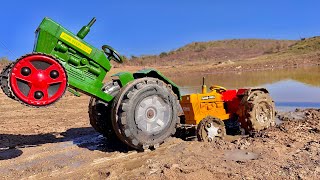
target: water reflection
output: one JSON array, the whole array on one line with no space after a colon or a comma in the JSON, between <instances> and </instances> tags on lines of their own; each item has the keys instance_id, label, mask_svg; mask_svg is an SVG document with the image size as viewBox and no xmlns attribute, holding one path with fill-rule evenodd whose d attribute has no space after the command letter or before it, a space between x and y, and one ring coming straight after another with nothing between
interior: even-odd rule
<instances>
[{"instance_id":1,"label":"water reflection","mask_svg":"<svg viewBox=\"0 0 320 180\"><path fill-rule=\"evenodd\" d=\"M200 74L197 76L169 77L181 87L182 94L199 93L201 89L202 76L206 77L206 83L208 87L211 85L220 85L230 89L244 87L266 87L270 91L271 95L275 101L278 108L282 109L287 108L291 109L303 107L313 107L320 108L320 66L315 67L302 68L288 69L281 69L262 71L241 72L241 73Z\"/></svg>"},{"instance_id":2,"label":"water reflection","mask_svg":"<svg viewBox=\"0 0 320 180\"><path fill-rule=\"evenodd\" d=\"M284 80L286 81L281 81L271 84L265 85L265 87L269 90L271 95L275 101L276 102L276 106L280 108L282 110L287 110L287 109L291 110L295 108L316 107L320 108L320 87L312 86L307 84L292 80Z\"/></svg>"}]
</instances>

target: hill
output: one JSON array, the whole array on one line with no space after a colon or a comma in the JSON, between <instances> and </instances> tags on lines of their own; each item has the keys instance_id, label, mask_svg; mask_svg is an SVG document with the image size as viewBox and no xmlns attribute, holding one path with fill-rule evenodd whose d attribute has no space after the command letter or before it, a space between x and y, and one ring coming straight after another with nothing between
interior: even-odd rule
<instances>
[{"instance_id":1,"label":"hill","mask_svg":"<svg viewBox=\"0 0 320 180\"><path fill-rule=\"evenodd\" d=\"M0 73L4 67L9 63L9 60L8 59L4 57L0 57Z\"/></svg>"},{"instance_id":2,"label":"hill","mask_svg":"<svg viewBox=\"0 0 320 180\"><path fill-rule=\"evenodd\" d=\"M168 52L164 52L159 55L149 56L144 56L132 59L125 63L126 69L130 66L138 69L142 66L149 68L156 68L168 76L177 74L192 73L219 73L235 71L254 71L267 69L284 68L315 65L320 65L320 37L312 37L307 39L295 40L276 40L254 39L239 39L218 41L202 42L194 42L176 50Z\"/></svg>"},{"instance_id":3,"label":"hill","mask_svg":"<svg viewBox=\"0 0 320 180\"><path fill-rule=\"evenodd\" d=\"M320 65L320 36L297 40L282 40L260 39L238 39L202 42L193 42L175 50L167 52L163 52L158 55L154 55L137 57L133 57L128 60L122 65L112 62L114 66L111 73L115 73L121 71L129 71L133 72L142 68L155 68L168 75L173 75L177 73L205 73L239 71L251 71L264 69L268 69L294 67L309 65ZM9 61L5 58L0 58L0 69L2 69Z\"/></svg>"},{"instance_id":4,"label":"hill","mask_svg":"<svg viewBox=\"0 0 320 180\"><path fill-rule=\"evenodd\" d=\"M299 54L303 54L311 52L319 51L320 49L320 36L317 36L309 38L305 39L302 39L294 44L290 46L287 52L295 53Z\"/></svg>"},{"instance_id":5,"label":"hill","mask_svg":"<svg viewBox=\"0 0 320 180\"><path fill-rule=\"evenodd\" d=\"M266 54L274 53L286 50L292 45L298 41L288 40L279 40L257 39L233 39L231 40L212 41L206 42L194 42L178 49L168 52L164 52L157 56L144 56L137 58L133 58L129 64L134 65L151 65L155 64L160 65L174 65L190 63L195 62L197 63L202 62L221 62L229 60L232 61L236 61L248 58L252 58Z\"/></svg>"}]
</instances>

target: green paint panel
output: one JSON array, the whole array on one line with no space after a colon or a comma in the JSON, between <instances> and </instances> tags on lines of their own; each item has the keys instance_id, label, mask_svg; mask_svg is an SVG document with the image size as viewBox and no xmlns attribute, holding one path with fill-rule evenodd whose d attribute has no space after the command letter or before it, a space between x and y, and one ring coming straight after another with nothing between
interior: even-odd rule
<instances>
[{"instance_id":1,"label":"green paint panel","mask_svg":"<svg viewBox=\"0 0 320 180\"><path fill-rule=\"evenodd\" d=\"M103 100L108 101L112 100L113 97L102 92L103 81L107 73L111 69L111 65L103 51L92 46L83 40L54 21L48 18L44 18L36 31L36 42L34 46L34 52L39 52L52 55L54 56L62 63L66 70L68 75L68 82L70 87L83 92L92 96L95 96ZM93 19L89 24L90 26L84 26L79 33L83 39L89 31L92 24L93 24Z\"/></svg>"},{"instance_id":2,"label":"green paint panel","mask_svg":"<svg viewBox=\"0 0 320 180\"><path fill-rule=\"evenodd\" d=\"M129 72L122 72L112 75L112 77L118 77L121 84L121 87L123 87L128 83L134 80L133 74Z\"/></svg>"},{"instance_id":3,"label":"green paint panel","mask_svg":"<svg viewBox=\"0 0 320 180\"><path fill-rule=\"evenodd\" d=\"M39 52L51 55L57 58L67 71L69 87L74 90L69 90L76 95L78 95L78 90L86 94L103 100L109 103L114 97L102 91L103 84L106 74L110 71L111 67L109 60L106 56L103 51L96 48L84 41L83 39L89 32L91 27L95 21L95 17L90 21L88 25L83 26L81 30L76 35L66 29L54 21L48 18L44 18L36 31L36 39L34 47L34 52ZM123 87L135 79L145 77L152 77L160 79L169 84L171 84L173 90L178 96L180 99L180 91L178 86L159 72L153 69L144 69L133 74L128 72L123 72L112 75L118 77L122 87Z\"/></svg>"}]
</instances>

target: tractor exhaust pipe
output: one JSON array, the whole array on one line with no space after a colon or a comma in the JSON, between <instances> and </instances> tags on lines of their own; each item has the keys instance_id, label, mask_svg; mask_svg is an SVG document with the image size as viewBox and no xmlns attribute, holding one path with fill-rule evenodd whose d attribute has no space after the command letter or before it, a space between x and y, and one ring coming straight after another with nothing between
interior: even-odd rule
<instances>
[{"instance_id":1,"label":"tractor exhaust pipe","mask_svg":"<svg viewBox=\"0 0 320 180\"><path fill-rule=\"evenodd\" d=\"M77 37L81 38L79 39L84 39L84 38L89 32L92 25L96 22L96 18L94 17L88 24L88 25L82 27L82 29L77 33Z\"/></svg>"},{"instance_id":2,"label":"tractor exhaust pipe","mask_svg":"<svg viewBox=\"0 0 320 180\"><path fill-rule=\"evenodd\" d=\"M202 94L203 94L207 93L207 88L205 84L205 77L203 77L202 90Z\"/></svg>"}]
</instances>

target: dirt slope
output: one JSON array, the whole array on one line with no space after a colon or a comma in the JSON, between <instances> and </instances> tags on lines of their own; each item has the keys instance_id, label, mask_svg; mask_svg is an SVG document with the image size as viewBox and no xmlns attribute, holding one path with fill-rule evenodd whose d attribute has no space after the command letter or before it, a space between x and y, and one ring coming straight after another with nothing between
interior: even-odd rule
<instances>
[{"instance_id":1,"label":"dirt slope","mask_svg":"<svg viewBox=\"0 0 320 180\"><path fill-rule=\"evenodd\" d=\"M220 179L270 179L289 178L316 179L320 174L320 110L309 110L278 115L282 119L287 121L282 124L250 137L230 137L225 141L220 140L214 143L204 143L192 141L185 141L175 138L170 139L156 150L140 153L131 150L120 144L106 140L93 130L89 125L87 111L88 97L78 97L69 96L62 98L60 102L48 108L38 109L32 109L8 99L0 92L0 179L19 179L23 178L38 179L101 179L105 178L118 179Z\"/></svg>"}]
</instances>

